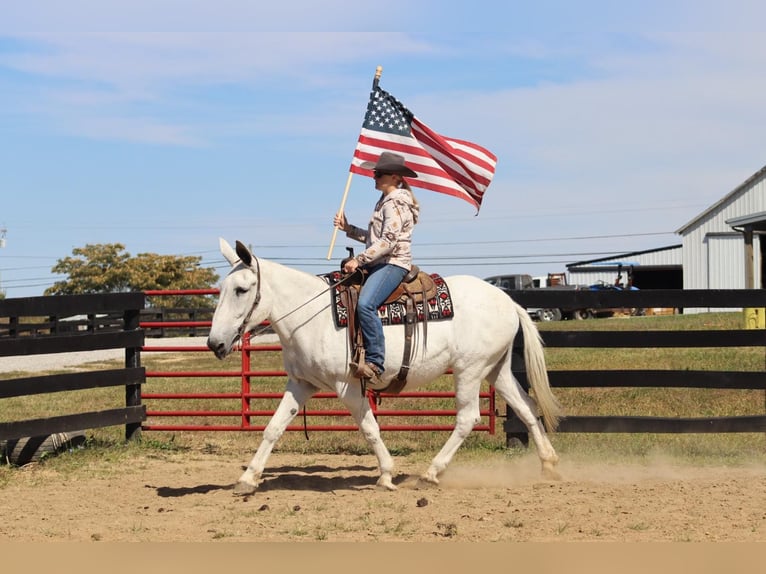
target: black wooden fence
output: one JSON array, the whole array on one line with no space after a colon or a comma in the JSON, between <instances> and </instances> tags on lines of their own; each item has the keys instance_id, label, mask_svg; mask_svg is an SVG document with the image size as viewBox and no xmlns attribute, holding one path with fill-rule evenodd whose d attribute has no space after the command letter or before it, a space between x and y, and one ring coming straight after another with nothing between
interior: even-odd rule
<instances>
[{"instance_id":1,"label":"black wooden fence","mask_svg":"<svg viewBox=\"0 0 766 574\"><path fill-rule=\"evenodd\" d=\"M140 350L144 343L144 333L139 327L139 315L144 306L145 297L143 293L123 293L115 294L36 297L0 300L0 362L3 357L111 349L125 349L125 368L18 378L0 380L0 399L30 395L119 386L125 386L125 404L117 408L38 419L0 422L0 441L109 426L125 425L127 439L136 438L140 432L141 422L146 419L145 408L141 403L141 386L145 381L145 370L140 365ZM86 328L73 330L63 333L54 327L46 331L41 327L49 317L80 317L110 317L106 322L91 321ZM12 413L4 412L1 420L7 420ZM26 329L29 324L38 326L33 330Z\"/></svg>"},{"instance_id":2,"label":"black wooden fence","mask_svg":"<svg viewBox=\"0 0 766 574\"><path fill-rule=\"evenodd\" d=\"M106 426L125 425L127 438L136 437L146 416L140 393L146 375L140 364L140 350L144 343L144 332L138 325L146 297L141 293L42 297L0 301L0 358L10 356L119 348L125 348L125 369L19 378L0 381L0 399L27 395L113 386L125 386L125 406L111 410L24 421L0 422L0 440L42 435ZM582 291L531 290L512 292L513 298L525 307L638 308L766 308L766 290L698 290ZM638 330L602 331L542 331L546 347L639 348L651 349L661 347L687 348L766 347L766 330L644 331ZM549 371L552 387L606 388L635 387L735 389L766 389L766 367L760 372L673 370L619 370ZM570 416L562 420L559 432L693 433L766 432L766 415L760 413L745 416L710 418L696 418L601 416ZM55 328L44 329L45 317L94 317L83 326L63 334ZM523 425L510 414L503 426L508 437L526 437ZM522 384L526 383L523 365L515 361L514 369ZM41 327L31 331L23 327L31 323Z\"/></svg>"},{"instance_id":3,"label":"black wooden fence","mask_svg":"<svg viewBox=\"0 0 766 574\"><path fill-rule=\"evenodd\" d=\"M513 299L526 308L675 308L679 310L694 308L766 308L766 290L655 290L633 291L559 291L542 289L510 292ZM766 347L766 330L760 329L685 331L631 330L609 331L573 330L541 331L546 347L595 348L646 348L648 353L654 348L699 348ZM635 387L735 389L766 389L766 354L764 368L758 372L732 371L662 370L608 370L548 371L552 388L616 388ZM744 416L705 418L683 418L640 416L570 416L562 419L558 432L611 433L718 433L766 431L766 413ZM525 426L510 412L504 426L509 441L515 438L527 442ZM523 362L514 352L514 373L523 385L527 385ZM630 322L638 326L641 318L630 318Z\"/></svg>"},{"instance_id":4,"label":"black wooden fence","mask_svg":"<svg viewBox=\"0 0 766 574\"><path fill-rule=\"evenodd\" d=\"M45 316L28 317L10 316L5 323L0 323L0 337L17 337L49 335L63 335L75 333L90 332L118 331L123 329L124 317L122 311L80 313L72 315L68 309L57 307L63 314L53 314ZM163 307L140 309L140 322L148 326L144 328L145 336L151 338L208 336L209 327L215 308L180 308Z\"/></svg>"}]
</instances>

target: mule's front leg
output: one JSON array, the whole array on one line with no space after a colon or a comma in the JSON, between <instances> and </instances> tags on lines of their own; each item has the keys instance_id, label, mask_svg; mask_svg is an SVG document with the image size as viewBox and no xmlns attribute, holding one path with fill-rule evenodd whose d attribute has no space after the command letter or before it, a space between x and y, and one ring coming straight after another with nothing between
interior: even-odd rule
<instances>
[{"instance_id":1,"label":"mule's front leg","mask_svg":"<svg viewBox=\"0 0 766 574\"><path fill-rule=\"evenodd\" d=\"M346 406L355 420L361 432L372 449L377 459L380 472L380 476L376 484L381 488L392 491L398 489L393 483L394 461L382 440L379 426L370 407L367 397L362 395L358 386L353 384L339 383L336 388L336 393Z\"/></svg>"},{"instance_id":2,"label":"mule's front leg","mask_svg":"<svg viewBox=\"0 0 766 574\"><path fill-rule=\"evenodd\" d=\"M254 493L260 481L267 460L272 451L275 444L282 435L289 424L312 395L316 392L316 388L307 383L290 379L287 384L285 392L274 414L264 430L262 440L254 456L235 486L234 494L240 496L248 495Z\"/></svg>"}]
</instances>

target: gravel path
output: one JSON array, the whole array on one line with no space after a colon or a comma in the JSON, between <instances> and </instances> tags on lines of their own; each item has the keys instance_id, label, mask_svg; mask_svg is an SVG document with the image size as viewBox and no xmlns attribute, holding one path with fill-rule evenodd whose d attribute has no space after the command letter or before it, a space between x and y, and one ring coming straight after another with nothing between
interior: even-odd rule
<instances>
[{"instance_id":1,"label":"gravel path","mask_svg":"<svg viewBox=\"0 0 766 574\"><path fill-rule=\"evenodd\" d=\"M63 367L98 361L117 359L124 357L124 349L114 349L74 352L5 357L0 357L0 373L17 372L34 372L47 371ZM182 337L178 338L147 338L144 346L186 346L193 347L206 345L206 337ZM266 334L257 337L255 341L264 344L278 341L276 335Z\"/></svg>"}]
</instances>

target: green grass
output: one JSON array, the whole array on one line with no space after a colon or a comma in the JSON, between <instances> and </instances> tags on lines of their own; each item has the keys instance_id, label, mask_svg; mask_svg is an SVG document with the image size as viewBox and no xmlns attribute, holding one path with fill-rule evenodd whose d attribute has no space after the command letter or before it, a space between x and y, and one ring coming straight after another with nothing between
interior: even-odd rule
<instances>
[{"instance_id":1,"label":"green grass","mask_svg":"<svg viewBox=\"0 0 766 574\"><path fill-rule=\"evenodd\" d=\"M643 460L660 454L696 463L745 464L754 460L766 461L766 437L765 433L656 435L652 434L560 434L552 435L553 444L562 456ZM554 389L569 415L631 415L693 417L763 414L766 409L764 391L614 388L610 389ZM548 349L546 357L550 370L601 369L677 369L747 371L766 371L764 348L700 349ZM260 432L221 432L145 431L139 443L124 444L122 426L89 430L86 448L46 460L45 464L75 469L96 459L116 461L141 455L163 457L175 452L230 453L244 457L253 452L260 438ZM69 392L0 400L0 422L120 407L124 402L123 388ZM742 329L741 313L713 313L709 314L603 319L540 324L540 330L607 330L630 329L662 330ZM307 454L337 453L367 455L371 452L359 432L309 432L309 441L302 432L286 432L276 450ZM143 352L142 362L148 371L161 372L239 370L239 359L235 356L221 363L209 353L159 353ZM383 432L392 455L428 460L444 445L448 432ZM239 377L149 378L143 392L239 392ZM458 457L517 456L518 452L506 450L501 419L495 435L474 431L459 453ZM240 399L221 400L207 399L164 400L145 400L148 410L239 410ZM422 399L386 398L378 409L454 409L453 399ZM239 424L239 416L210 418L194 417L151 419L150 423ZM253 370L282 370L280 352L260 352L253 357ZM283 377L263 377L252 381L252 391L281 393L285 383ZM338 399L311 399L309 410L344 409ZM350 417L310 417L309 424L354 424ZM60 371L91 370L119 367L120 361L90 364ZM255 399L250 408L273 411L279 399ZM427 387L431 390L452 390L451 376L442 377ZM399 417L381 417L380 422L402 424L415 420ZM428 417L429 422L452 425L453 417ZM252 424L266 424L268 417L252 417ZM497 405L501 415L505 413L505 405ZM302 425L300 413L293 424ZM0 488L5 478L0 469Z\"/></svg>"},{"instance_id":2,"label":"green grass","mask_svg":"<svg viewBox=\"0 0 766 574\"><path fill-rule=\"evenodd\" d=\"M556 393L569 415L595 415L694 417L714 417L762 414L766 411L766 396L765 391L708 389L621 388L585 389L555 389ZM618 434L562 433L554 437L554 445L561 454L597 457L606 455L611 459L650 459L657 456L666 456L699 464L746 464L755 460L766 461L766 433L694 434ZM687 349L666 348L628 349L548 348L545 355L550 370L592 369L597 370L648 369L732 371L766 371L766 353L763 347L734 347L710 349L691 348ZM540 330L728 330L745 328L742 313L725 312L687 315L601 319L540 324Z\"/></svg>"},{"instance_id":3,"label":"green grass","mask_svg":"<svg viewBox=\"0 0 766 574\"><path fill-rule=\"evenodd\" d=\"M765 391L749 390L651 388L594 388L590 389L556 389L556 394L570 415L689 417L717 417L762 414L766 411ZM660 452L674 457L700 462L709 459L728 463L745 462L766 453L766 435L761 433L723 434L561 434L556 436L555 445L560 452L598 455L605 451L626 457L648 458ZM548 363L551 369L647 369L745 371L764 371L764 350L760 348L730 348L726 349L623 349L618 353L587 349L550 349Z\"/></svg>"}]
</instances>

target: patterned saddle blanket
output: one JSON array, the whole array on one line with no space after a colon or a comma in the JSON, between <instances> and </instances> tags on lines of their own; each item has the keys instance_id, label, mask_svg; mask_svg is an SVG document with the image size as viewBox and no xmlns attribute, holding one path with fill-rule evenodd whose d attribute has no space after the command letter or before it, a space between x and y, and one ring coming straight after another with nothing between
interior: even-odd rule
<instances>
[{"instance_id":1,"label":"patterned saddle blanket","mask_svg":"<svg viewBox=\"0 0 766 574\"><path fill-rule=\"evenodd\" d=\"M415 298L415 312L416 322L427 321L447 320L453 317L453 304L447 284L442 277L437 274L428 275L433 283L433 288L428 291L425 298ZM384 325L407 324L407 313L406 304L402 298L397 296L398 289L378 310L378 314ZM333 315L337 327L349 327L349 311L344 302L341 291L347 287L338 285L331 291ZM319 275L329 284L335 284L341 279L342 275L339 271Z\"/></svg>"}]
</instances>

